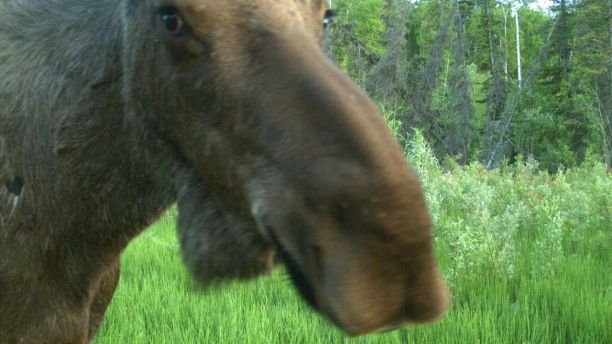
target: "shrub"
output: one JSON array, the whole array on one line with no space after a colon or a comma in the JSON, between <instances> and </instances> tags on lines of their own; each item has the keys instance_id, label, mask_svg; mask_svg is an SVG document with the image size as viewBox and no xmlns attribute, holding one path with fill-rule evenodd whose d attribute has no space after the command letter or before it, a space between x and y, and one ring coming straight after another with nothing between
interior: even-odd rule
<instances>
[{"instance_id":1,"label":"shrub","mask_svg":"<svg viewBox=\"0 0 612 344\"><path fill-rule=\"evenodd\" d=\"M445 272L451 284L464 277L485 274L502 275L510 279L519 271L540 276L554 273L553 267L558 260L595 245L597 250L591 254L603 255L610 250L610 209L612 205L612 181L603 164L590 160L577 168L561 169L555 175L541 170L535 160L519 158L514 164L488 171L478 162L466 166L452 165L446 169L441 167L421 133L418 129L406 144L406 152L410 163L421 177L434 224L434 233L442 261L446 263Z\"/></svg>"}]
</instances>

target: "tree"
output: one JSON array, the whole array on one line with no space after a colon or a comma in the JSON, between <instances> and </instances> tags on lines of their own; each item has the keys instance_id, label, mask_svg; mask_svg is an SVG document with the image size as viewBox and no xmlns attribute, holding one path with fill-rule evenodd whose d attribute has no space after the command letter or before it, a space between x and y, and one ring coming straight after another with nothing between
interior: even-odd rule
<instances>
[{"instance_id":1,"label":"tree","mask_svg":"<svg viewBox=\"0 0 612 344\"><path fill-rule=\"evenodd\" d=\"M370 74L368 90L375 94L377 99L386 106L400 112L403 105L404 97L408 92L410 70L411 68L408 57L408 26L406 21L409 15L410 3L406 1L396 0L385 0L385 16L383 19L385 23L385 29L384 40L386 49L377 63L373 67Z\"/></svg>"},{"instance_id":2,"label":"tree","mask_svg":"<svg viewBox=\"0 0 612 344\"><path fill-rule=\"evenodd\" d=\"M364 89L370 69L379 60L385 49L383 37L385 26L382 20L383 14L383 0L361 0L357 1L343 0L337 0L333 2L336 7L336 15L332 31L330 35L334 46L332 50L334 59L342 69L346 71Z\"/></svg>"},{"instance_id":3,"label":"tree","mask_svg":"<svg viewBox=\"0 0 612 344\"><path fill-rule=\"evenodd\" d=\"M593 150L601 152L607 165L612 167L612 45L612 0L582 0L576 6L576 32L573 47L574 58L571 79L581 98L582 111L587 115L587 125L591 127L590 134L585 137L585 144L592 146Z\"/></svg>"},{"instance_id":4,"label":"tree","mask_svg":"<svg viewBox=\"0 0 612 344\"><path fill-rule=\"evenodd\" d=\"M453 64L450 71L449 82L450 101L447 112L450 118L449 125L446 129L446 147L448 147L447 154L455 157L458 162L462 164L467 164L470 157L470 140L472 129L471 122L474 112L474 108L471 102L469 91L471 87L465 59L464 42L464 28L462 15L459 6L458 0L455 0L456 11L454 20L455 24L454 31L456 35L453 46Z\"/></svg>"},{"instance_id":5,"label":"tree","mask_svg":"<svg viewBox=\"0 0 612 344\"><path fill-rule=\"evenodd\" d=\"M434 146L444 142L443 133L437 120L439 112L433 111L432 107L433 95L439 84L439 79L440 73L444 64L445 49L449 40L451 24L455 15L456 8L453 6L448 10L449 3L441 1L439 2L432 1L432 6L428 8L423 8L427 11L434 11L437 13L447 14L438 16L439 20L435 35L429 43L429 51L420 53L427 57L418 76L418 85L411 94L408 95L408 100L410 104L410 118L406 123L407 125L424 129L427 138ZM430 13L428 17L435 17Z\"/></svg>"},{"instance_id":6,"label":"tree","mask_svg":"<svg viewBox=\"0 0 612 344\"><path fill-rule=\"evenodd\" d=\"M338 14L330 30L331 54L340 66L388 110L393 111L403 124L405 133L420 128L439 159L449 156L463 164L477 156L490 169L519 154L537 159L540 166L551 170L580 163L587 154L601 154L610 166L612 159L612 0L556 0L550 12L544 13L523 5L512 8L512 4L527 4L516 0L422 0L417 2L402 0L334 0L334 6Z\"/></svg>"}]
</instances>

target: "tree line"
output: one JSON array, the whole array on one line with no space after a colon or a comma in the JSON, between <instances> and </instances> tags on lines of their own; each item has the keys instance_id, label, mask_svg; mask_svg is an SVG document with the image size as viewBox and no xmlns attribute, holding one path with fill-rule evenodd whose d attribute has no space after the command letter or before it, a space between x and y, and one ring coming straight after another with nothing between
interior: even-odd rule
<instances>
[{"instance_id":1,"label":"tree line","mask_svg":"<svg viewBox=\"0 0 612 344\"><path fill-rule=\"evenodd\" d=\"M384 111L392 113L402 124L403 133L410 136L415 128L423 132L439 160L463 164L478 160L490 169L521 157L535 159L541 167L553 171L561 167L575 166L588 158L601 160L612 167L612 0L554 0L550 8L543 10L530 6L529 1L491 0L423 0L415 2L404 0L331 0L336 15L324 43L329 55L380 104Z\"/></svg>"}]
</instances>

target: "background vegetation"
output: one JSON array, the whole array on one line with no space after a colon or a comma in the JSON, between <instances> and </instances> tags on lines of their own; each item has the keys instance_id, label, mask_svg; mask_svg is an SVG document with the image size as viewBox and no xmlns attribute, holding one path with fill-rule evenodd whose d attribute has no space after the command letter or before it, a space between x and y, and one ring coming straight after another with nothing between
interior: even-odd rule
<instances>
[{"instance_id":1,"label":"background vegetation","mask_svg":"<svg viewBox=\"0 0 612 344\"><path fill-rule=\"evenodd\" d=\"M122 256L122 280L95 343L612 343L612 273L612 188L611 167L612 37L612 2L603 0L558 1L548 12L534 10L525 3L494 1L423 0L415 3L401 0L332 0L337 13L325 43L328 53L380 104L389 125L405 147L407 158L422 178L433 218L436 250L452 294L453 306L445 319L435 325L349 339L311 311L299 300L281 268L267 278L202 289L193 283L181 263L175 236L175 210L135 240Z\"/></svg>"},{"instance_id":2,"label":"background vegetation","mask_svg":"<svg viewBox=\"0 0 612 344\"><path fill-rule=\"evenodd\" d=\"M419 128L432 147L435 156L441 160L448 158L463 165L479 160L488 169L499 166L505 161L514 162L518 155L537 160L539 167L554 171L563 166L575 166L593 154L612 167L612 3L607 0L553 0L553 6L545 11L536 8L537 2L510 0L331 0L338 16L330 27L326 46L331 56L370 94L387 109L394 112L404 123L403 131L409 133L411 128Z\"/></svg>"}]
</instances>

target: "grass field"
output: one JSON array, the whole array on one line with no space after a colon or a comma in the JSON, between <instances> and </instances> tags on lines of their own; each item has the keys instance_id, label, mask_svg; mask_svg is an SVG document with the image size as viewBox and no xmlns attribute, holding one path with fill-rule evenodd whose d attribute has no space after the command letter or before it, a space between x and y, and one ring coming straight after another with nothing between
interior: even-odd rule
<instances>
[{"instance_id":1,"label":"grass field","mask_svg":"<svg viewBox=\"0 0 612 344\"><path fill-rule=\"evenodd\" d=\"M532 160L494 171L486 171L478 165L442 169L426 150L418 144L410 147L410 160L422 176L434 220L437 253L451 289L454 304L443 321L433 325L356 338L348 338L309 310L298 298L282 270L275 271L271 276L246 283L234 283L202 290L194 284L181 264L174 232L175 214L171 212L145 232L127 248L123 256L121 282L94 343L422 343L612 343L612 181L605 167L595 163L554 175L538 172Z\"/></svg>"}]
</instances>

